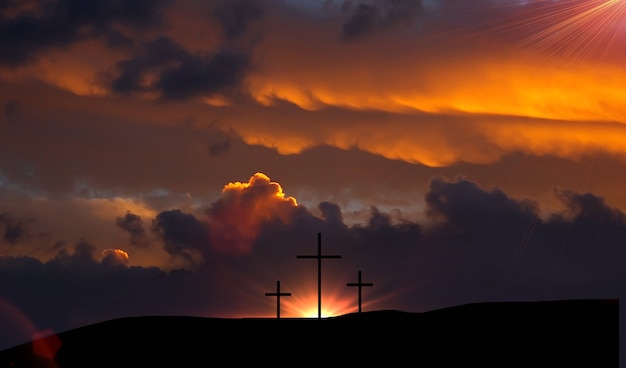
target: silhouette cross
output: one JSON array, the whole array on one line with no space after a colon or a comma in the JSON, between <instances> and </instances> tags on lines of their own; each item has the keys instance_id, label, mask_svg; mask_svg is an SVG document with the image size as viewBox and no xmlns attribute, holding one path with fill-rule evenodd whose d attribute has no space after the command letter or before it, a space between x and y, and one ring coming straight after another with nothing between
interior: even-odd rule
<instances>
[{"instance_id":1,"label":"silhouette cross","mask_svg":"<svg viewBox=\"0 0 626 368\"><path fill-rule=\"evenodd\" d=\"M318 251L317 255L298 255L297 258L317 259L318 267L318 319L321 319L321 302L322 298L321 293L321 263L322 259L337 259L342 257L339 255L322 255L321 248L321 233L318 233Z\"/></svg>"},{"instance_id":2,"label":"silhouette cross","mask_svg":"<svg viewBox=\"0 0 626 368\"><path fill-rule=\"evenodd\" d=\"M272 293L265 293L265 296L275 296L277 300L277 319L280 319L280 297L283 296L291 296L291 293L280 292L280 281L277 281L276 292Z\"/></svg>"},{"instance_id":3,"label":"silhouette cross","mask_svg":"<svg viewBox=\"0 0 626 368\"><path fill-rule=\"evenodd\" d=\"M358 287L358 312L361 313L362 309L362 287L365 286L373 286L373 283L363 283L361 277L361 272L359 269L358 274L358 282L356 283L348 283L345 285L350 286L354 286Z\"/></svg>"}]
</instances>

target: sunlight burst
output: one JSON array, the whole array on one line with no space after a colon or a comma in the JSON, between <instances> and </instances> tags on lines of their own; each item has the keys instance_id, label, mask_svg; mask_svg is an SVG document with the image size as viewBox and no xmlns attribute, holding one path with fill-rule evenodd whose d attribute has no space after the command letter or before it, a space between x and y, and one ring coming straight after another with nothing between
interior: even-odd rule
<instances>
[{"instance_id":1,"label":"sunlight burst","mask_svg":"<svg viewBox=\"0 0 626 368\"><path fill-rule=\"evenodd\" d=\"M324 300L325 304L321 309L321 317L324 318L338 316L350 313L355 311L351 304L351 301L331 299L329 300ZM312 303L305 304L298 306L293 306L293 311L298 316L306 318L318 318L318 309L316 300L312 300Z\"/></svg>"},{"instance_id":2,"label":"sunlight burst","mask_svg":"<svg viewBox=\"0 0 626 368\"><path fill-rule=\"evenodd\" d=\"M318 318L318 302L316 293L303 294L307 296L296 295L295 292L290 299L284 301L284 310L286 316L301 318ZM331 295L324 295L322 299L321 318L333 317L355 312L356 308L355 302L351 298L341 297L337 294Z\"/></svg>"},{"instance_id":3,"label":"sunlight burst","mask_svg":"<svg viewBox=\"0 0 626 368\"><path fill-rule=\"evenodd\" d=\"M552 1L540 7L541 11L517 26L538 29L521 41L520 46L533 52L537 56L543 55L547 59L554 58L565 59L572 63L592 59L605 58L616 47L623 46L623 38L619 34L624 31L624 23L626 19L626 1L620 0L594 0L586 1L570 0L556 3Z\"/></svg>"}]
</instances>

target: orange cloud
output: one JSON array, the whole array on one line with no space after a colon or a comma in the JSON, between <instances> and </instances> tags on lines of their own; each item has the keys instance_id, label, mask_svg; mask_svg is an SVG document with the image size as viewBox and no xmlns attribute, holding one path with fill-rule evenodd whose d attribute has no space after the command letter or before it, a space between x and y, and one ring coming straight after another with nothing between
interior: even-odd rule
<instances>
[{"instance_id":1,"label":"orange cloud","mask_svg":"<svg viewBox=\"0 0 626 368\"><path fill-rule=\"evenodd\" d=\"M354 147L389 158L433 166L444 166L458 162L493 163L505 154L518 151L539 155L549 154L570 158L598 150L621 155L625 155L626 132L623 128L626 123L626 69L616 56L619 45L598 41L585 57L577 54L586 44L571 45L571 54L564 53L542 44L517 44L486 34L456 34L452 31L441 37L421 37L408 33L376 38L364 43L333 43L332 28L312 32L308 23L295 24L284 21L268 31L258 72L248 76L249 93L262 105L283 109L287 102L302 109L298 116L272 117L281 123L269 121L259 124L238 121L233 127L250 144L258 144L275 149L282 154L296 154L314 146L329 145L341 148ZM302 38L297 35L317 35L306 38L308 47L302 47ZM353 112L352 116L336 114L340 110ZM285 28L292 30L288 34L279 30ZM576 34L582 39L590 35Z\"/></svg>"},{"instance_id":2,"label":"orange cloud","mask_svg":"<svg viewBox=\"0 0 626 368\"><path fill-rule=\"evenodd\" d=\"M271 181L267 175L257 172L251 177L247 183L237 182L232 182L224 186L221 198L212 205L207 211L210 228L211 243L221 252L234 255L241 255L249 252L260 232L262 224L271 221L280 221L288 224L292 216L294 209L298 206L295 198L285 196L282 188L279 183Z\"/></svg>"},{"instance_id":3,"label":"orange cloud","mask_svg":"<svg viewBox=\"0 0 626 368\"><path fill-rule=\"evenodd\" d=\"M459 162L491 163L512 152L573 158L590 152L602 151L622 156L626 154L626 110L624 44L619 42L626 33L623 23L626 10L620 2L593 1L593 12L578 7L535 19L521 13L509 18L531 35L508 38L501 33L516 33L514 28L494 28L492 32L453 27L440 34L433 31L386 33L363 42L339 42L340 23L321 23L275 12L268 12L261 24L264 37L254 46L253 66L242 85L260 107L220 95L193 102L157 105L141 99L110 96L84 97L46 94L38 95L32 85L20 85L21 78L34 77L78 94L101 94L94 76L130 56L104 47L99 40L76 42L69 49L49 51L37 66L28 67L10 78L0 69L0 76L15 82L6 86L3 94L7 100L37 100L32 112L51 105L54 113L70 113L78 104L83 109L155 124L176 124L185 116L193 116L194 128L203 129L203 122L221 121L247 143L272 148L282 154L297 154L314 146L327 145L344 149L354 147L383 157L432 166L444 166ZM167 35L189 50L211 51L218 46L215 27L199 27L203 12L199 11L200 4L179 3L167 17L172 26ZM550 30L575 21L575 27L567 28L567 44L560 46L557 38L537 38ZM589 28L600 14L613 14L601 28ZM563 2L545 8L553 10L568 6Z\"/></svg>"},{"instance_id":4,"label":"orange cloud","mask_svg":"<svg viewBox=\"0 0 626 368\"><path fill-rule=\"evenodd\" d=\"M378 56L372 56L362 49L355 49L350 57L340 52L328 55L330 65L298 61L277 52L275 60L268 60L264 66L265 74L250 76L251 93L261 104L280 106L279 101L291 102L302 109L301 116L310 115L310 119L281 118L285 123L251 124L243 121L233 126L247 143L264 145L284 154L296 154L312 147L325 144L344 149L354 147L389 158L433 166L443 166L459 162L484 163L495 162L505 154L520 151L536 155L548 154L570 158L597 151L626 155L626 94L622 91L626 81L626 69L609 63L589 62L571 69L556 61L541 65L519 52L502 47L499 56L490 51L462 53L453 58L441 60L427 56L410 55L403 59L400 52L388 58L399 62L380 68L355 67L350 65L355 59L368 60L370 65L386 65ZM338 116L332 121L326 119L338 109L354 111L353 118ZM265 59L270 59L273 53L267 52Z\"/></svg>"},{"instance_id":5,"label":"orange cloud","mask_svg":"<svg viewBox=\"0 0 626 368\"><path fill-rule=\"evenodd\" d=\"M129 263L129 256L127 252L121 249L106 249L102 251L102 255L101 263L106 266L116 267L121 266L127 267Z\"/></svg>"},{"instance_id":6,"label":"orange cloud","mask_svg":"<svg viewBox=\"0 0 626 368\"><path fill-rule=\"evenodd\" d=\"M452 31L440 38L431 38L410 33L396 34L362 43L346 44L332 42L333 30L316 30L317 37L308 37L313 31L307 23L294 25L282 19L282 24L267 30L268 36L264 43L259 72L249 76L250 91L259 103L268 105L281 100L290 102L306 110L318 110L329 106L361 110L375 110L398 113L412 112L493 114L576 121L594 120L626 122L625 97L622 87L626 81L626 72L621 61L605 60L602 55L616 52L618 46L603 39L593 46L596 53L586 58L578 57L553 50L539 44L527 45L467 31L462 34ZM297 36L307 34L307 47L302 47L302 38ZM614 29L606 25L606 37ZM574 50L585 45L567 45ZM282 26L293 31L288 33L282 32ZM545 54L538 56L538 48ZM591 37L587 34L578 37Z\"/></svg>"}]
</instances>

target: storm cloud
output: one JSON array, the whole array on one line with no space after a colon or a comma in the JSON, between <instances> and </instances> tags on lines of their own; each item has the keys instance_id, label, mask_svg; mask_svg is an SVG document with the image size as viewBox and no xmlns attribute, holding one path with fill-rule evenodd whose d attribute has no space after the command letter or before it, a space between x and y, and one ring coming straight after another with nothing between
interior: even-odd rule
<instances>
[{"instance_id":1,"label":"storm cloud","mask_svg":"<svg viewBox=\"0 0 626 368\"><path fill-rule=\"evenodd\" d=\"M224 48L213 52L201 53L193 53L185 49L178 43L166 37L161 37L155 40L144 43L139 51L133 58L117 62L117 75L110 78L110 87L113 92L125 94L134 92L153 93L157 92L162 100L180 100L202 96L210 96L220 92L225 93L235 92L243 78L249 65L249 58L246 52L233 49ZM157 73L157 77L152 82L146 82L147 73Z\"/></svg>"},{"instance_id":2,"label":"storm cloud","mask_svg":"<svg viewBox=\"0 0 626 368\"><path fill-rule=\"evenodd\" d=\"M17 244L29 236L28 225L34 221L31 219L16 219L12 214L8 213L0 213L0 231L2 231L3 237L2 237L5 242L13 246Z\"/></svg>"},{"instance_id":3,"label":"storm cloud","mask_svg":"<svg viewBox=\"0 0 626 368\"><path fill-rule=\"evenodd\" d=\"M160 25L163 11L171 1L167 0L148 1L120 0L110 1L105 3L96 1L56 0L51 2L36 1L34 9L24 2L5 2L0 9L0 42L3 46L0 52L0 64L17 66L25 62L33 61L39 53L53 47L65 47L77 41L90 38L115 36L120 37L118 26L127 27L133 30L146 30Z\"/></svg>"},{"instance_id":4,"label":"storm cloud","mask_svg":"<svg viewBox=\"0 0 626 368\"><path fill-rule=\"evenodd\" d=\"M127 212L124 216L116 218L115 224L120 228L130 234L130 241L132 245L139 246L146 246L149 241L147 234L146 228L141 216L135 214L131 212Z\"/></svg>"},{"instance_id":5,"label":"storm cloud","mask_svg":"<svg viewBox=\"0 0 626 368\"><path fill-rule=\"evenodd\" d=\"M199 255L205 254L210 245L209 236L209 230L205 223L201 222L192 214L186 213L178 209L174 209L159 213L153 221L152 230L159 235L164 243L166 251L173 256L181 256L192 262Z\"/></svg>"},{"instance_id":6,"label":"storm cloud","mask_svg":"<svg viewBox=\"0 0 626 368\"><path fill-rule=\"evenodd\" d=\"M620 260L625 256L626 224L622 213L591 193L558 192L564 206L561 216L541 218L536 203L512 198L497 188L485 189L466 179L435 177L430 181L430 190L426 195L430 225L399 219L374 208L367 223L351 225L343 224L340 206L328 202L319 204L324 218L318 218L304 207L288 204L292 211L288 222L268 217L257 223L258 236L254 238L233 234L247 229L230 227L231 236L243 236L252 248L234 258L211 247L213 232L222 231L215 223L179 210L164 211L156 216L153 226L162 239L169 254L192 258L195 251L204 256L193 271L164 271L156 268L128 267L128 254L122 250L106 249L97 260L95 248L86 241L79 242L71 253L63 250L47 263L26 257L0 257L0 276L15 281L2 287L3 298L22 309L39 327L67 328L70 315L92 321L121 315L171 313L182 310L204 310L213 315L223 313L224 303L214 304L210 296L219 290L220 298L241 305L242 314L257 309L241 292L246 289L245 280L265 280L268 288L276 275L281 275L288 286L308 274L294 256L314 252L316 233L321 232L326 252L341 253L340 265L328 268L331 280L352 277L360 269L376 285L368 296L376 301L368 307L401 309L419 302L425 308L434 308L474 301L601 297L613 298L622 296L625 284ZM254 205L279 193L277 185L258 176L250 182L231 186L237 189L211 207L206 214L217 213L236 203L240 219L256 215ZM53 297L58 301L43 311L35 306L41 298ZM84 302L71 306L62 303L70 297ZM44 280L56 280L51 288ZM225 291L225 284L232 284L230 292ZM225 275L236 277L229 282Z\"/></svg>"}]
</instances>

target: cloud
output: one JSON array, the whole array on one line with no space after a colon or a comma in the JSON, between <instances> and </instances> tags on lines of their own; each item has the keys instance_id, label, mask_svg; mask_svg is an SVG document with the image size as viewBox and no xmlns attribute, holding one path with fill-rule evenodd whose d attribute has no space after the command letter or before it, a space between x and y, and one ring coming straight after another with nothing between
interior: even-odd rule
<instances>
[{"instance_id":1,"label":"cloud","mask_svg":"<svg viewBox=\"0 0 626 368\"><path fill-rule=\"evenodd\" d=\"M116 27L121 26L133 30L145 30L160 25L163 10L167 5L169 1L144 1L118 0L107 2L91 1L58 0L50 2L36 2L34 8L21 3L6 3L0 10L0 42L3 46L0 50L0 64L15 66L34 60L40 52L53 47L65 47L79 40L110 35L119 33Z\"/></svg>"},{"instance_id":2,"label":"cloud","mask_svg":"<svg viewBox=\"0 0 626 368\"><path fill-rule=\"evenodd\" d=\"M15 306L20 313L38 330L50 329L57 333L68 329L119 317L157 314L172 315L181 313L194 314L200 313L192 305L206 305L207 298L201 277L190 279L191 274L185 271L166 272L154 267L114 267L126 264L122 252L109 248L101 262L93 258L95 254L89 250L89 246L84 241L81 245L77 245L73 253L60 252L58 256L46 261L42 261L26 256L0 256L0 278L4 280L11 279L12 283L1 283L0 292L3 300ZM0 350L26 341L27 337L15 336L2 336ZM187 301L192 303L186 306Z\"/></svg>"},{"instance_id":3,"label":"cloud","mask_svg":"<svg viewBox=\"0 0 626 368\"><path fill-rule=\"evenodd\" d=\"M115 222L118 227L130 234L130 241L132 245L139 246L146 246L148 243L147 234L145 226L140 216L135 214L131 212L127 212L123 217L117 217Z\"/></svg>"},{"instance_id":4,"label":"cloud","mask_svg":"<svg viewBox=\"0 0 626 368\"><path fill-rule=\"evenodd\" d=\"M564 204L566 209L565 213L554 215L553 220L557 221L566 218L575 222L589 222L593 223L598 222L621 223L625 222L624 214L619 209L609 207L603 198L592 193L578 193L568 189L556 188L554 191L556 197Z\"/></svg>"},{"instance_id":5,"label":"cloud","mask_svg":"<svg viewBox=\"0 0 626 368\"><path fill-rule=\"evenodd\" d=\"M152 41L145 42L134 57L120 61L116 64L117 70L116 76L105 76L110 89L116 93L126 94L136 92L147 94L157 94L161 100L181 100L198 97L209 97L218 93L229 93L236 89L242 81L250 64L248 53L225 47L213 52L199 53L192 53L175 41L163 35Z\"/></svg>"},{"instance_id":6,"label":"cloud","mask_svg":"<svg viewBox=\"0 0 626 368\"><path fill-rule=\"evenodd\" d=\"M377 0L372 2L367 2L357 1L354 5L352 1L343 2L343 9L350 12L348 19L343 24L341 30L342 37L347 40L353 40L367 37L378 31L401 26L414 26L418 16L422 10L422 4L420 1L408 0Z\"/></svg>"},{"instance_id":7,"label":"cloud","mask_svg":"<svg viewBox=\"0 0 626 368\"><path fill-rule=\"evenodd\" d=\"M127 267L129 263L129 256L127 252L121 249L106 249L101 252L102 257L100 261L104 266L109 267Z\"/></svg>"},{"instance_id":8,"label":"cloud","mask_svg":"<svg viewBox=\"0 0 626 368\"><path fill-rule=\"evenodd\" d=\"M178 209L160 212L153 221L152 228L155 233L163 240L166 252L173 256L182 256L193 264L201 262L198 257L206 254L210 246L210 231L206 223L198 220L193 214L185 213Z\"/></svg>"},{"instance_id":9,"label":"cloud","mask_svg":"<svg viewBox=\"0 0 626 368\"><path fill-rule=\"evenodd\" d=\"M426 9L428 24L396 32L381 32L367 41L367 48L360 42L331 42L328 28L333 29L337 17L318 22L279 19L275 28L267 26L265 42L257 47L264 52L254 68L262 72L248 74L247 81L252 97L267 108L265 114L270 116L272 107L277 113L260 124L237 121L233 126L246 142L273 148L283 154L297 154L316 146L327 144L344 149L355 147L387 158L440 167L462 162L492 164L507 154L521 152L530 155L574 158L601 151L619 155L624 154L624 98L620 92L626 76L618 58L607 60L602 55L625 55L616 43L600 43L569 56L549 46L524 43L529 33L548 34L543 30L565 26L569 21L593 17L570 3L533 2L523 6L514 2L471 2L442 2L441 9ZM365 29L370 31L382 12L379 2L353 2L349 9L371 9ZM578 42L571 42L571 48L585 48L584 37L591 31L588 27L577 32ZM601 24L597 31L610 39L617 24ZM536 19L544 11L555 16ZM535 20L543 23L539 30L532 26ZM289 103L298 106L302 111L288 109ZM280 33L285 27L291 30L289 36ZM310 47L299 47L304 37ZM306 123L290 124L295 119Z\"/></svg>"},{"instance_id":10,"label":"cloud","mask_svg":"<svg viewBox=\"0 0 626 368\"><path fill-rule=\"evenodd\" d=\"M343 217L341 212L341 208L336 204L329 202L320 202L318 207L321 213L323 219L328 222L335 223L343 223Z\"/></svg>"},{"instance_id":11,"label":"cloud","mask_svg":"<svg viewBox=\"0 0 626 368\"><path fill-rule=\"evenodd\" d=\"M507 223L516 222L523 223L538 215L538 208L537 204L528 200L516 200L509 197L500 189L494 188L489 191L484 190L476 184L461 177L457 181L451 182L441 177L433 177L430 182L429 192L425 196L427 207L427 216L436 221L443 221L447 227L459 233L459 237L466 236L465 231L475 234L489 234L495 231L506 230L501 222L504 218Z\"/></svg>"},{"instance_id":12,"label":"cloud","mask_svg":"<svg viewBox=\"0 0 626 368\"><path fill-rule=\"evenodd\" d=\"M286 197L278 184L261 174L256 174L247 183L235 182L225 186L223 196L210 207L214 216L237 212L246 221L256 220L258 233L253 240L246 228L230 227L231 240L240 239L254 244L254 249L213 249L213 232L222 230L213 227L211 222L179 210L164 211L154 218L154 225L172 254L188 257L197 252L205 256L192 271L165 271L152 267L129 267L127 254L119 249L107 248L101 253L87 241L77 242L72 251L62 250L47 262L25 257L0 257L0 279L13 281L0 285L0 292L7 301L19 307L40 328L65 329L74 321L93 322L108 318L141 314L245 315L269 314L274 310L261 301L264 293L278 279L296 296L315 295L315 267L306 267L295 256L315 252L317 231L322 233L323 252L343 256L325 268L325 290L354 306L353 292L345 287L346 280L352 281L358 269L375 285L367 294L368 308L425 310L478 301L559 299L564 298L620 298L626 289L621 261L625 255L626 222L621 211L612 208L597 195L560 189L555 194L563 200L562 216L542 217L536 203L514 198L497 188L486 189L464 178L433 177L426 197L427 213L434 224L420 224L372 207L368 221L350 226L341 221L341 207L331 202L320 203L321 219ZM286 305L285 313L296 313ZM47 308L39 308L45 300ZM279 220L283 214L288 221Z\"/></svg>"},{"instance_id":13,"label":"cloud","mask_svg":"<svg viewBox=\"0 0 626 368\"><path fill-rule=\"evenodd\" d=\"M98 262L94 259L96 247L91 244L86 240L82 239L74 246L74 250L71 254L65 249L58 252L54 259L56 261L63 263L82 266L87 265L92 265Z\"/></svg>"},{"instance_id":14,"label":"cloud","mask_svg":"<svg viewBox=\"0 0 626 368\"><path fill-rule=\"evenodd\" d=\"M342 149L356 148L391 159L437 167L460 163L494 163L506 155L520 152L541 157L549 155L576 159L588 153L605 152L621 156L624 152L624 103L621 87L626 79L621 63L609 62L596 55L569 58L540 45L521 45L534 30L532 17L543 10L568 10L566 2L534 2L530 3L481 1L471 4L462 1L440 2L436 8L423 2L393 1L351 2L344 8L342 15L351 14L362 6L375 8L374 32L380 34L363 44L335 39L346 18L333 16L322 18L283 9L280 3L222 2L200 5L182 2L175 4L198 16L191 21L174 20L171 31L133 35L133 48L101 54L102 45L75 44L75 48L64 51L62 60L81 61L76 55L97 55L83 62L91 65L77 68L71 63L49 61L41 78L69 90L107 94L134 95L127 99L73 100L104 119L119 118L138 122L173 123L175 114L196 116L198 121L219 118L250 145L262 145L284 154L297 154L311 148L328 145ZM233 40L220 33L224 27L213 13L222 6L233 14L235 29L245 29L253 22L264 36L253 42ZM137 112L148 109L141 96L149 100L203 101L223 108L203 110L192 103L155 118L156 112ZM401 32L377 32L404 23L401 13L418 20L421 27L404 27ZM618 54L621 45L601 43L593 47L606 55ZM97 71L110 72L100 86L88 85ZM253 20L243 14L257 14L247 9L263 5L263 15ZM598 31L604 40L610 39L611 23ZM546 52L546 62L535 60L535 51ZM208 17L215 22L206 27L197 19ZM540 30L549 29L548 20L542 18ZM576 8L561 13L575 18ZM20 98L20 106L38 107ZM39 71L31 70L24 75L40 77ZM506 20L514 21L519 27L506 27ZM581 30L581 41L590 30ZM246 100L251 96L260 106ZM383 122L388 129L377 129ZM544 17L556 22L559 17ZM304 38L309 47L301 47ZM307 122L292 125L293 120Z\"/></svg>"},{"instance_id":15,"label":"cloud","mask_svg":"<svg viewBox=\"0 0 626 368\"><path fill-rule=\"evenodd\" d=\"M379 16L378 10L375 6L363 4L359 4L356 8L353 13L343 26L342 29L342 33L345 38L356 38L364 34L371 32L373 28L375 28L379 22Z\"/></svg>"},{"instance_id":16,"label":"cloud","mask_svg":"<svg viewBox=\"0 0 626 368\"><path fill-rule=\"evenodd\" d=\"M422 227L418 224L407 220L393 221L390 215L381 211L374 207L372 209L370 217L366 225L355 225L350 229L356 236L356 243L372 246L391 246L399 248L404 247L417 247L423 240Z\"/></svg>"},{"instance_id":17,"label":"cloud","mask_svg":"<svg viewBox=\"0 0 626 368\"><path fill-rule=\"evenodd\" d=\"M142 85L144 77L143 74L155 68L184 58L189 56L188 52L179 44L167 37L163 36L151 41L145 42L141 45L141 51L132 58L120 61L116 63L119 73L111 82L111 91L118 93L129 93L135 91L145 91L150 89L151 85Z\"/></svg>"},{"instance_id":18,"label":"cloud","mask_svg":"<svg viewBox=\"0 0 626 368\"><path fill-rule=\"evenodd\" d=\"M12 246L15 245L29 237L28 224L33 222L33 220L27 219L17 219L9 213L0 213L0 229L3 228L3 240Z\"/></svg>"},{"instance_id":19,"label":"cloud","mask_svg":"<svg viewBox=\"0 0 626 368\"><path fill-rule=\"evenodd\" d=\"M616 271L614 262L598 255L613 248L625 235L626 223L622 212L607 206L601 198L591 193L578 193L567 190L557 190L556 194L564 206L559 213L543 218L537 203L525 199L519 200L513 199L497 188L486 190L461 177L453 181L438 177L431 181L430 190L426 197L428 215L439 224L426 231L426 241L443 249L456 249L457 254L448 254L446 262L467 267L483 265L489 267L490 272L503 273L497 278L502 281L505 272L514 272L518 278L535 288L533 297L537 298L555 292L551 297L559 297L573 292L572 285L586 279L589 283L594 276L602 273L600 264L604 263L611 272ZM564 288L557 291L549 289L559 279ZM488 281L484 280L479 285L488 285ZM568 266L562 267L561 260ZM593 292L585 287L585 292Z\"/></svg>"},{"instance_id":20,"label":"cloud","mask_svg":"<svg viewBox=\"0 0 626 368\"><path fill-rule=\"evenodd\" d=\"M233 50L223 49L213 54L204 56L193 56L184 58L179 66L164 68L154 86L161 92L161 98L168 100L178 100L202 96L209 96L222 92L229 92L241 83L250 63L247 53Z\"/></svg>"},{"instance_id":21,"label":"cloud","mask_svg":"<svg viewBox=\"0 0 626 368\"><path fill-rule=\"evenodd\" d=\"M241 255L248 253L252 248L264 222L280 221L284 223L289 223L298 205L294 197L286 197L279 183L270 181L269 177L262 173L255 173L247 183L237 182L231 182L222 188L222 196L207 209L208 223L211 229L211 243L218 251L230 254Z\"/></svg>"},{"instance_id":22,"label":"cloud","mask_svg":"<svg viewBox=\"0 0 626 368\"><path fill-rule=\"evenodd\" d=\"M246 33L250 24L254 21L259 19L264 13L263 9L259 6L255 0L235 0L233 1L218 1L213 12L214 17L216 18L221 25L224 37L231 39L235 39Z\"/></svg>"}]
</instances>

